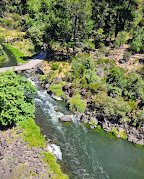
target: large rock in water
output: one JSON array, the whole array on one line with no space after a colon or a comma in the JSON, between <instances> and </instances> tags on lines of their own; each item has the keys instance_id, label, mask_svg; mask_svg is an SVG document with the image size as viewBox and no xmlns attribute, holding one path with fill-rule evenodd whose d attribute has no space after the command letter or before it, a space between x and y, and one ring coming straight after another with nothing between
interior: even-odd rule
<instances>
[{"instance_id":1,"label":"large rock in water","mask_svg":"<svg viewBox=\"0 0 144 179\"><path fill-rule=\"evenodd\" d=\"M59 121L62 122L68 122L72 121L72 117L71 117L67 115L59 117Z\"/></svg>"}]
</instances>

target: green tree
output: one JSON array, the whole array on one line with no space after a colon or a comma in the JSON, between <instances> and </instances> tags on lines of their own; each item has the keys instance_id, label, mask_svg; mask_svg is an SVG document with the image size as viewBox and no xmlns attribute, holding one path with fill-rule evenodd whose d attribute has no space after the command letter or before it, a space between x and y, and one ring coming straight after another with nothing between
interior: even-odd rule
<instances>
[{"instance_id":1,"label":"green tree","mask_svg":"<svg viewBox=\"0 0 144 179\"><path fill-rule=\"evenodd\" d=\"M3 126L13 125L20 121L27 119L29 117L34 117L34 109L35 107L33 98L36 91L36 90L31 83L26 79L22 77L17 75L13 72L9 71L7 71L3 73L0 73L0 124Z\"/></svg>"}]
</instances>

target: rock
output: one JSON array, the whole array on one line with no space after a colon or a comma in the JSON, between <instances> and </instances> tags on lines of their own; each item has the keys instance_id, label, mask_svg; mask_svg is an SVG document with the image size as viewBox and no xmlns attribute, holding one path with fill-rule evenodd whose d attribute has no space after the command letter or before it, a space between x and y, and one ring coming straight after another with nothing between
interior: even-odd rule
<instances>
[{"instance_id":1,"label":"rock","mask_svg":"<svg viewBox=\"0 0 144 179\"><path fill-rule=\"evenodd\" d=\"M54 109L57 113L58 112L61 110L57 107L54 107Z\"/></svg>"},{"instance_id":2,"label":"rock","mask_svg":"<svg viewBox=\"0 0 144 179\"><path fill-rule=\"evenodd\" d=\"M1 175L0 176L1 179L8 179L12 178L12 175L10 171L7 171Z\"/></svg>"},{"instance_id":3,"label":"rock","mask_svg":"<svg viewBox=\"0 0 144 179\"><path fill-rule=\"evenodd\" d=\"M69 95L71 98L73 96L75 92L75 88L72 88Z\"/></svg>"},{"instance_id":4,"label":"rock","mask_svg":"<svg viewBox=\"0 0 144 179\"><path fill-rule=\"evenodd\" d=\"M95 129L95 126L94 125L90 125L91 130L92 129Z\"/></svg>"},{"instance_id":5,"label":"rock","mask_svg":"<svg viewBox=\"0 0 144 179\"><path fill-rule=\"evenodd\" d=\"M139 140L135 143L139 145L144 145L144 139L140 139L142 140Z\"/></svg>"},{"instance_id":6,"label":"rock","mask_svg":"<svg viewBox=\"0 0 144 179\"><path fill-rule=\"evenodd\" d=\"M91 119L92 123L95 123L93 124L98 125L98 120L97 119L92 117Z\"/></svg>"},{"instance_id":7,"label":"rock","mask_svg":"<svg viewBox=\"0 0 144 179\"><path fill-rule=\"evenodd\" d=\"M50 84L44 84L44 88L47 89L50 87Z\"/></svg>"},{"instance_id":8,"label":"rock","mask_svg":"<svg viewBox=\"0 0 144 179\"><path fill-rule=\"evenodd\" d=\"M62 88L63 91L68 91L69 87L68 85L64 85Z\"/></svg>"},{"instance_id":9,"label":"rock","mask_svg":"<svg viewBox=\"0 0 144 179\"><path fill-rule=\"evenodd\" d=\"M84 114L83 114L80 119L81 122L88 123L88 119L86 115Z\"/></svg>"},{"instance_id":10,"label":"rock","mask_svg":"<svg viewBox=\"0 0 144 179\"><path fill-rule=\"evenodd\" d=\"M81 120L81 119L84 114L82 113L77 113L76 116L77 119Z\"/></svg>"},{"instance_id":11,"label":"rock","mask_svg":"<svg viewBox=\"0 0 144 179\"><path fill-rule=\"evenodd\" d=\"M21 74L23 72L20 70L16 72L19 74Z\"/></svg>"},{"instance_id":12,"label":"rock","mask_svg":"<svg viewBox=\"0 0 144 179\"><path fill-rule=\"evenodd\" d=\"M81 91L81 95L84 96L85 96L87 92L85 91L87 90L83 89Z\"/></svg>"},{"instance_id":13,"label":"rock","mask_svg":"<svg viewBox=\"0 0 144 179\"><path fill-rule=\"evenodd\" d=\"M18 65L16 66L20 66L24 65L20 62L16 64Z\"/></svg>"},{"instance_id":14,"label":"rock","mask_svg":"<svg viewBox=\"0 0 144 179\"><path fill-rule=\"evenodd\" d=\"M68 122L72 121L72 117L71 117L67 115L59 117L59 121L62 122Z\"/></svg>"},{"instance_id":15,"label":"rock","mask_svg":"<svg viewBox=\"0 0 144 179\"><path fill-rule=\"evenodd\" d=\"M55 77L55 81L56 83L60 83L62 80L62 78L60 77Z\"/></svg>"}]
</instances>

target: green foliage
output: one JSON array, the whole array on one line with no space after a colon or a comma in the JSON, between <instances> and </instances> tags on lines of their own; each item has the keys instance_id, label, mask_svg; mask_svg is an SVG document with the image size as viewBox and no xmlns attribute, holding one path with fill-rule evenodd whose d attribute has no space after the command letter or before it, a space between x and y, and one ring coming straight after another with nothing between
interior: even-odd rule
<instances>
[{"instance_id":1,"label":"green foliage","mask_svg":"<svg viewBox=\"0 0 144 179\"><path fill-rule=\"evenodd\" d=\"M27 143L31 146L37 147L41 147L43 148L45 144L45 139L43 135L41 134L40 129L35 123L33 119L31 118L29 118L23 121L19 122L20 126L23 130L23 133L22 131L23 137L25 142L29 142Z\"/></svg>"},{"instance_id":2,"label":"green foliage","mask_svg":"<svg viewBox=\"0 0 144 179\"><path fill-rule=\"evenodd\" d=\"M58 70L59 66L59 64L55 62L56 63L52 63L52 70Z\"/></svg>"},{"instance_id":3,"label":"green foliage","mask_svg":"<svg viewBox=\"0 0 144 179\"><path fill-rule=\"evenodd\" d=\"M8 58L4 50L3 49L2 45L0 43L0 63L2 63L8 60Z\"/></svg>"},{"instance_id":4,"label":"green foliage","mask_svg":"<svg viewBox=\"0 0 144 179\"><path fill-rule=\"evenodd\" d=\"M127 43L128 33L125 31L121 31L123 32L119 32L116 38L114 43L114 47L117 48L121 46L122 45Z\"/></svg>"},{"instance_id":5,"label":"green foliage","mask_svg":"<svg viewBox=\"0 0 144 179\"><path fill-rule=\"evenodd\" d=\"M126 134L122 131L120 133L121 138L125 140L127 139L127 138Z\"/></svg>"},{"instance_id":6,"label":"green foliage","mask_svg":"<svg viewBox=\"0 0 144 179\"><path fill-rule=\"evenodd\" d=\"M70 106L69 106L71 111L84 112L86 108L87 105L86 104L82 99L81 101L81 96L78 94L76 94L76 95L72 97L69 101Z\"/></svg>"},{"instance_id":7,"label":"green foliage","mask_svg":"<svg viewBox=\"0 0 144 179\"><path fill-rule=\"evenodd\" d=\"M54 178L57 179L68 179L68 176L62 173L60 166L56 163L56 160L54 156L50 153L46 153L42 154L44 155L44 161L49 164L50 170L51 168L51 172L54 172Z\"/></svg>"},{"instance_id":8,"label":"green foliage","mask_svg":"<svg viewBox=\"0 0 144 179\"><path fill-rule=\"evenodd\" d=\"M129 61L131 56L131 52L125 52L123 56L123 58L127 63Z\"/></svg>"},{"instance_id":9,"label":"green foliage","mask_svg":"<svg viewBox=\"0 0 144 179\"><path fill-rule=\"evenodd\" d=\"M34 106L34 101L33 97L36 91L36 90L30 82L22 77L17 75L13 72L9 71L7 71L3 73L0 73L0 124L4 126L13 125L17 123L19 121L25 120L29 117L34 117L34 110L35 104Z\"/></svg>"},{"instance_id":10,"label":"green foliage","mask_svg":"<svg viewBox=\"0 0 144 179\"><path fill-rule=\"evenodd\" d=\"M54 92L57 97L62 97L64 94L62 90L62 85L60 84L55 84L51 86L50 87L50 91L51 89L53 93Z\"/></svg>"},{"instance_id":11,"label":"green foliage","mask_svg":"<svg viewBox=\"0 0 144 179\"><path fill-rule=\"evenodd\" d=\"M79 85L79 81L82 85L82 87L84 87L89 88L89 87L94 89L96 90L101 85L102 81L101 77L98 77L96 74L96 70L93 62L89 55L90 54L85 53L85 54L72 59L72 68L73 72L72 76L74 79L75 80L77 79Z\"/></svg>"},{"instance_id":12,"label":"green foliage","mask_svg":"<svg viewBox=\"0 0 144 179\"><path fill-rule=\"evenodd\" d=\"M122 97L114 98L109 97L106 93L98 93L94 100L95 106L97 109L98 110L109 119L116 122L122 122L123 120L127 115L132 110L128 103L125 101L124 101Z\"/></svg>"},{"instance_id":13,"label":"green foliage","mask_svg":"<svg viewBox=\"0 0 144 179\"><path fill-rule=\"evenodd\" d=\"M136 30L135 29L134 33L131 45L132 50L136 52L144 51L144 27L140 27L138 26Z\"/></svg>"},{"instance_id":14,"label":"green foliage","mask_svg":"<svg viewBox=\"0 0 144 179\"><path fill-rule=\"evenodd\" d=\"M23 60L23 56L24 57L26 56L21 52L15 48L13 47L9 44L5 44L5 46L6 46L8 50L10 50L12 54L13 54L17 61L17 63L22 62L20 63L24 63L27 61Z\"/></svg>"}]
</instances>

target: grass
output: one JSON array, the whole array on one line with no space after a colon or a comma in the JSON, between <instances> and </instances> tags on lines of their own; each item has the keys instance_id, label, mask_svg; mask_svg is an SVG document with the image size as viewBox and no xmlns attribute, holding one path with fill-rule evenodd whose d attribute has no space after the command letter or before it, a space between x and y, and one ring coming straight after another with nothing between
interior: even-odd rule
<instances>
[{"instance_id":1,"label":"grass","mask_svg":"<svg viewBox=\"0 0 144 179\"><path fill-rule=\"evenodd\" d=\"M20 62L24 63L26 62L28 58L25 57L30 57L34 55L35 53L34 49L34 45L33 45L31 40L30 39L26 39L25 37L26 33L24 32L22 32L18 30L10 30L0 26L0 37L4 38L7 43L4 44L14 55L16 58L17 62Z\"/></svg>"},{"instance_id":2,"label":"grass","mask_svg":"<svg viewBox=\"0 0 144 179\"><path fill-rule=\"evenodd\" d=\"M20 52L19 50L8 44L5 44L5 45L10 52L11 50L11 52L14 56L16 59L17 63L22 62L20 63L24 63L27 61L23 59L27 59L24 53Z\"/></svg>"},{"instance_id":3,"label":"grass","mask_svg":"<svg viewBox=\"0 0 144 179\"><path fill-rule=\"evenodd\" d=\"M39 148L44 148L46 142L44 136L41 134L40 129L36 124L34 120L31 118L28 119L20 122L19 123L20 127L23 131L22 133L22 137L25 142L28 142L29 146L33 146ZM54 156L50 153L46 153L48 152L42 154L44 162L48 163L50 170L47 171L51 173L52 173L54 179L68 179L68 176L62 173L61 169L59 164L56 163L56 160Z\"/></svg>"},{"instance_id":4,"label":"grass","mask_svg":"<svg viewBox=\"0 0 144 179\"><path fill-rule=\"evenodd\" d=\"M56 163L56 160L54 156L50 153L46 153L42 154L44 155L44 161L50 165L51 171L52 172L53 171L55 173L53 177L53 179L68 179L68 176L62 173L61 168L60 170L60 165Z\"/></svg>"},{"instance_id":5,"label":"grass","mask_svg":"<svg viewBox=\"0 0 144 179\"><path fill-rule=\"evenodd\" d=\"M22 131L24 141L29 143L30 146L38 147L42 147L43 148L45 144L45 139L43 135L41 134L40 129L35 123L33 119L32 118L28 118L30 119L25 120L21 122L20 121L20 126L23 130L23 133Z\"/></svg>"}]
</instances>

